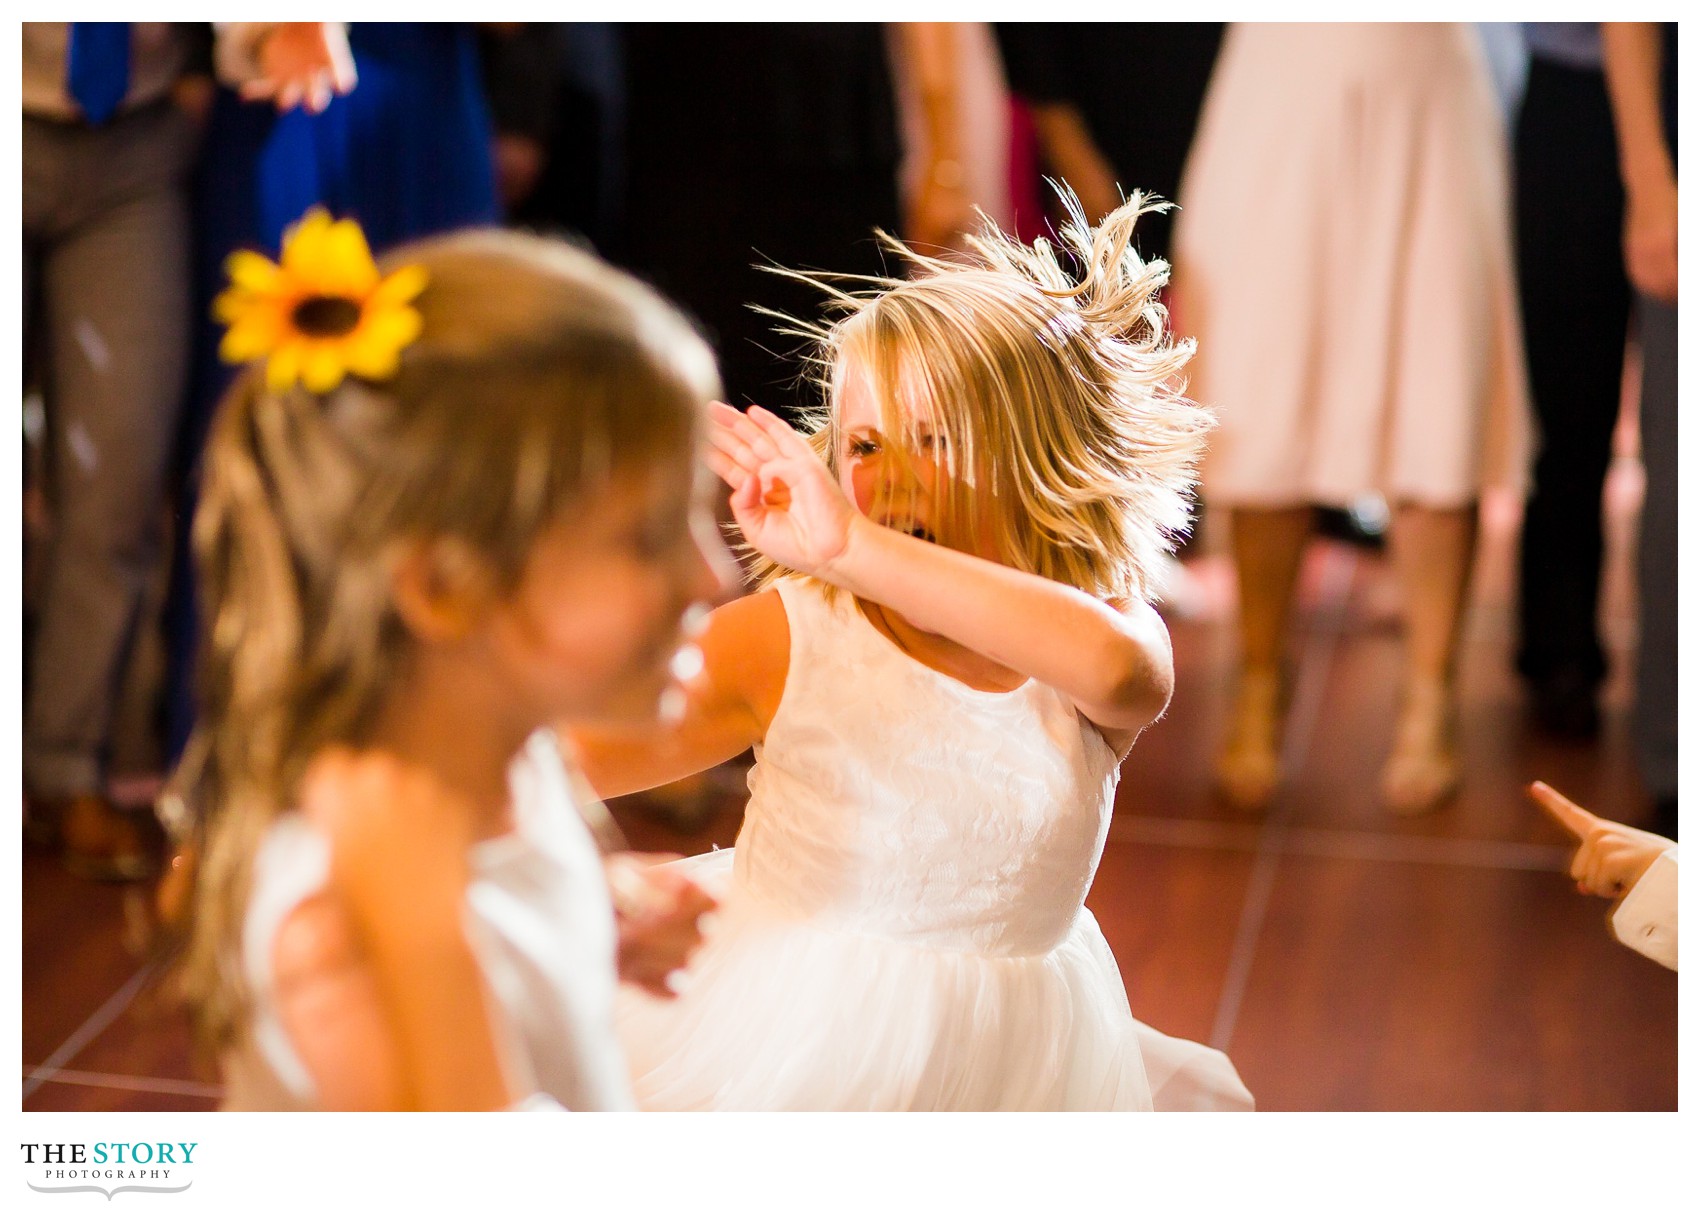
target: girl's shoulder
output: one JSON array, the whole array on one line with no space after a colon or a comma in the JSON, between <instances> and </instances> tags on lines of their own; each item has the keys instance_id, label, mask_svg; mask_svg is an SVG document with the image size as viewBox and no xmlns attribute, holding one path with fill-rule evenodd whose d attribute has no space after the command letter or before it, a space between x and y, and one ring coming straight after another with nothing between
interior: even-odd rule
<instances>
[{"instance_id":1,"label":"girl's shoulder","mask_svg":"<svg viewBox=\"0 0 1700 1213\"><path fill-rule=\"evenodd\" d=\"M704 661L704 674L718 693L736 697L753 713L763 732L777 710L789 671L792 642L792 625L786 602L792 594L776 585L757 591L714 609L698 642Z\"/></svg>"}]
</instances>

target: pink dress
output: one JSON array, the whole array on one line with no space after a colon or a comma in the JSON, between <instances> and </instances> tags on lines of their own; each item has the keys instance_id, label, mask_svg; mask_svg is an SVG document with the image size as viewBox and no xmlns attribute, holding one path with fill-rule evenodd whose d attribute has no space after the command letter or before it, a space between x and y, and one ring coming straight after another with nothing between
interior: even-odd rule
<instances>
[{"instance_id":1,"label":"pink dress","mask_svg":"<svg viewBox=\"0 0 1700 1213\"><path fill-rule=\"evenodd\" d=\"M1512 261L1505 132L1478 37L1468 24L1235 24L1225 37L1181 189L1175 241L1181 324L1200 344L1189 392L1221 419L1202 473L1206 499L1228 505L1276 507L1308 502L1344 503L1366 492L1439 508L1465 506L1488 484L1519 485L1525 459L1527 394Z\"/></svg>"}]
</instances>

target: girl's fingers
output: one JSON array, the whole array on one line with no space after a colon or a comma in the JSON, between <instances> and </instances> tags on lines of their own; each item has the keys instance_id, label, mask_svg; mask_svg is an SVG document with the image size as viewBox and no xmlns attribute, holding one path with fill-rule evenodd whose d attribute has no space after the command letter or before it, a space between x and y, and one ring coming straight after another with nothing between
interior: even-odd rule
<instances>
[{"instance_id":1,"label":"girl's fingers","mask_svg":"<svg viewBox=\"0 0 1700 1213\"><path fill-rule=\"evenodd\" d=\"M780 450L766 430L749 414L741 414L733 425L735 431L761 458L769 460L781 457ZM759 414L761 410L756 406L751 406L751 412Z\"/></svg>"},{"instance_id":2,"label":"girl's fingers","mask_svg":"<svg viewBox=\"0 0 1700 1213\"><path fill-rule=\"evenodd\" d=\"M730 505L734 513L741 516L757 510L761 503L761 486L759 477L754 475L746 475L744 482L736 487L730 498Z\"/></svg>"},{"instance_id":3,"label":"girl's fingers","mask_svg":"<svg viewBox=\"0 0 1700 1213\"><path fill-rule=\"evenodd\" d=\"M1580 839L1599 819L1543 782L1535 781L1528 786L1528 793L1533 800L1549 813L1558 823Z\"/></svg>"},{"instance_id":4,"label":"girl's fingers","mask_svg":"<svg viewBox=\"0 0 1700 1213\"><path fill-rule=\"evenodd\" d=\"M735 433L729 429L721 428L710 431L708 438L711 446L721 452L746 469L753 470L760 465L760 461L746 443Z\"/></svg>"},{"instance_id":5,"label":"girl's fingers","mask_svg":"<svg viewBox=\"0 0 1700 1213\"><path fill-rule=\"evenodd\" d=\"M818 461L818 457L803 435L783 419L759 406L751 406L750 415L781 451L792 457L804 457Z\"/></svg>"},{"instance_id":6,"label":"girl's fingers","mask_svg":"<svg viewBox=\"0 0 1700 1213\"><path fill-rule=\"evenodd\" d=\"M1589 847L1584 880L1590 891L1599 896L1609 896L1612 891L1612 879L1608 872L1607 856L1604 848L1599 846Z\"/></svg>"},{"instance_id":7,"label":"girl's fingers","mask_svg":"<svg viewBox=\"0 0 1700 1213\"><path fill-rule=\"evenodd\" d=\"M709 448L704 453L704 461L711 470L733 490L738 490L751 474L724 453L714 448Z\"/></svg>"},{"instance_id":8,"label":"girl's fingers","mask_svg":"<svg viewBox=\"0 0 1700 1213\"><path fill-rule=\"evenodd\" d=\"M723 415L715 415L708 432L711 443L729 455L748 471L756 471L768 457L755 448L752 439L759 437L742 415L728 408Z\"/></svg>"},{"instance_id":9,"label":"girl's fingers","mask_svg":"<svg viewBox=\"0 0 1700 1213\"><path fill-rule=\"evenodd\" d=\"M716 425L729 425L740 418L743 414L725 401L709 401L709 420Z\"/></svg>"}]
</instances>

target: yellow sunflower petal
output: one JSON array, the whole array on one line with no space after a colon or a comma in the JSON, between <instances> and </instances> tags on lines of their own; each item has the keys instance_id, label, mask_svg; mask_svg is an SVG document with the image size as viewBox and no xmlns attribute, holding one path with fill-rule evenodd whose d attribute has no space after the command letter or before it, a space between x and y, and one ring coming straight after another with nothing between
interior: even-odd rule
<instances>
[{"instance_id":1,"label":"yellow sunflower petal","mask_svg":"<svg viewBox=\"0 0 1700 1213\"><path fill-rule=\"evenodd\" d=\"M346 219L334 223L328 232L323 252L325 259L317 284L325 294L364 299L379 283L379 275L364 234L356 223Z\"/></svg>"},{"instance_id":2,"label":"yellow sunflower petal","mask_svg":"<svg viewBox=\"0 0 1700 1213\"><path fill-rule=\"evenodd\" d=\"M285 248L285 259L290 273L305 293L361 299L376 285L378 276L364 237L357 224L350 220L331 221L320 211L310 222L304 219L302 227Z\"/></svg>"},{"instance_id":3,"label":"yellow sunflower petal","mask_svg":"<svg viewBox=\"0 0 1700 1213\"><path fill-rule=\"evenodd\" d=\"M225 261L225 270L233 286L257 293L269 293L279 288L283 280L282 268L260 254L247 250L240 250L231 254Z\"/></svg>"},{"instance_id":4,"label":"yellow sunflower petal","mask_svg":"<svg viewBox=\"0 0 1700 1213\"><path fill-rule=\"evenodd\" d=\"M299 377L304 343L298 340L286 340L273 351L267 362L266 372L267 386L271 391L284 391L291 387Z\"/></svg>"},{"instance_id":5,"label":"yellow sunflower petal","mask_svg":"<svg viewBox=\"0 0 1700 1213\"><path fill-rule=\"evenodd\" d=\"M346 375L346 367L342 356L342 340L320 340L307 346L302 363L302 380L305 387L315 393L326 393L338 385Z\"/></svg>"},{"instance_id":6,"label":"yellow sunflower petal","mask_svg":"<svg viewBox=\"0 0 1700 1213\"><path fill-rule=\"evenodd\" d=\"M221 341L219 350L221 358L229 362L244 362L266 355L280 344L287 330L275 313L253 312L232 324Z\"/></svg>"},{"instance_id":7,"label":"yellow sunflower petal","mask_svg":"<svg viewBox=\"0 0 1700 1213\"><path fill-rule=\"evenodd\" d=\"M399 350L417 339L422 327L422 321L418 311L410 307L387 309L374 309L369 307L363 316L361 322L348 338L351 343L387 345Z\"/></svg>"},{"instance_id":8,"label":"yellow sunflower petal","mask_svg":"<svg viewBox=\"0 0 1700 1213\"><path fill-rule=\"evenodd\" d=\"M248 313L257 303L254 293L238 288L230 288L222 292L214 299L211 310L213 317L222 323L232 324Z\"/></svg>"},{"instance_id":9,"label":"yellow sunflower petal","mask_svg":"<svg viewBox=\"0 0 1700 1213\"><path fill-rule=\"evenodd\" d=\"M299 222L287 230L284 237L281 256L281 268L294 277L312 277L312 271L321 261L324 242L332 221L327 211L321 207L314 207L307 212Z\"/></svg>"},{"instance_id":10,"label":"yellow sunflower petal","mask_svg":"<svg viewBox=\"0 0 1700 1213\"><path fill-rule=\"evenodd\" d=\"M367 342L346 341L343 352L348 372L367 380L380 381L392 378L399 368L400 346Z\"/></svg>"},{"instance_id":11,"label":"yellow sunflower petal","mask_svg":"<svg viewBox=\"0 0 1700 1213\"><path fill-rule=\"evenodd\" d=\"M393 375L398 366L400 352L419 334L420 322L416 312L371 318L344 341L345 354L350 371L370 379L385 379Z\"/></svg>"},{"instance_id":12,"label":"yellow sunflower petal","mask_svg":"<svg viewBox=\"0 0 1700 1213\"><path fill-rule=\"evenodd\" d=\"M406 265L388 275L373 291L368 299L368 306L386 307L410 303L423 291L428 282L428 274L422 265Z\"/></svg>"}]
</instances>

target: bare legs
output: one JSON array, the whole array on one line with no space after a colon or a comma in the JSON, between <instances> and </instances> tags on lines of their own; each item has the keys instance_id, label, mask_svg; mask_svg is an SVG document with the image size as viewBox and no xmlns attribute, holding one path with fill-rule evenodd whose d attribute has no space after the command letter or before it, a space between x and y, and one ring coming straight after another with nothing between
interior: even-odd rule
<instances>
[{"instance_id":1,"label":"bare legs","mask_svg":"<svg viewBox=\"0 0 1700 1213\"><path fill-rule=\"evenodd\" d=\"M1281 668L1287 622L1302 553L1312 527L1312 510L1307 506L1270 509L1235 509L1229 515L1240 600L1238 619L1242 665L1224 748L1216 772L1223 795L1237 808L1253 812L1265 809L1279 779L1279 721L1284 707Z\"/></svg>"},{"instance_id":2,"label":"bare legs","mask_svg":"<svg viewBox=\"0 0 1700 1213\"><path fill-rule=\"evenodd\" d=\"M1454 734L1453 687L1462 620L1476 539L1477 515L1475 508L1438 509L1403 504L1395 512L1391 536L1393 557L1405 596L1407 670L1405 691L1391 755L1383 774L1382 793L1388 808L1397 813L1410 816L1431 810L1457 789L1460 775Z\"/></svg>"},{"instance_id":3,"label":"bare legs","mask_svg":"<svg viewBox=\"0 0 1700 1213\"><path fill-rule=\"evenodd\" d=\"M1436 807L1458 787L1459 768L1453 735L1452 683L1476 533L1476 511L1473 505L1450 510L1403 504L1394 513L1391 553L1406 599L1406 683L1392 751L1383 773L1382 794L1390 810L1404 814L1422 813ZM1234 555L1240 586L1239 634L1242 670L1217 771L1220 788L1232 804L1249 812L1265 809L1278 783L1280 718L1283 711L1281 669L1287 624L1301 556L1312 526L1309 506L1272 509L1235 509L1231 515Z\"/></svg>"}]
</instances>

